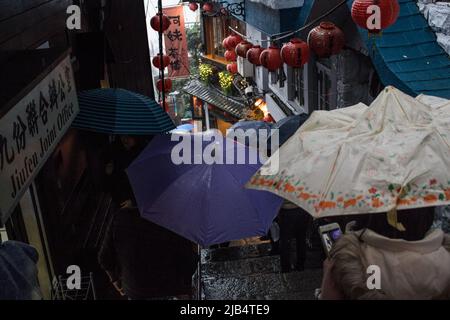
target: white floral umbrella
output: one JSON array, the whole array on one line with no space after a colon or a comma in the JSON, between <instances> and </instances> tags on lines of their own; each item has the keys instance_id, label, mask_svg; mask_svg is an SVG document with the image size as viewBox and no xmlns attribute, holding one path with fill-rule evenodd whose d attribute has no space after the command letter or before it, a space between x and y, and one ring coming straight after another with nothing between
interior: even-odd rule
<instances>
[{"instance_id":1,"label":"white floral umbrella","mask_svg":"<svg viewBox=\"0 0 450 320\"><path fill-rule=\"evenodd\" d=\"M258 171L247 184L248 188L270 191L302 207L315 217L320 217L366 213L389 212L402 209L450 204L450 106L447 101L428 100L423 96L415 99L392 87L386 87L369 108L362 104L338 110L314 112L310 118L278 151L263 168ZM272 175L263 175L265 167L272 166L275 159L279 159L279 173ZM421 100L434 105L424 104Z\"/></svg>"}]
</instances>

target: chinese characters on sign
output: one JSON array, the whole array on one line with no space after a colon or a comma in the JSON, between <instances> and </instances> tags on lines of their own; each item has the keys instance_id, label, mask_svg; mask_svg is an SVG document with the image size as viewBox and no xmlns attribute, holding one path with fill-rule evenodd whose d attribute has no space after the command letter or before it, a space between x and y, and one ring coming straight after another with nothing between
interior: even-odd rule
<instances>
[{"instance_id":1,"label":"chinese characters on sign","mask_svg":"<svg viewBox=\"0 0 450 320\"><path fill-rule=\"evenodd\" d=\"M176 7L164 8L163 10L164 14L168 16L171 21L171 24L164 37L165 41L166 54L170 57L169 73L168 74L169 78L178 77L186 77L190 74L188 66L189 66L187 42L185 28L183 6L174 6Z\"/></svg>"},{"instance_id":2,"label":"chinese characters on sign","mask_svg":"<svg viewBox=\"0 0 450 320\"><path fill-rule=\"evenodd\" d=\"M71 124L79 110L72 69L69 56L67 57L43 80L16 105L0 119L0 218L5 221L9 213L20 199L21 196Z\"/></svg>"}]
</instances>

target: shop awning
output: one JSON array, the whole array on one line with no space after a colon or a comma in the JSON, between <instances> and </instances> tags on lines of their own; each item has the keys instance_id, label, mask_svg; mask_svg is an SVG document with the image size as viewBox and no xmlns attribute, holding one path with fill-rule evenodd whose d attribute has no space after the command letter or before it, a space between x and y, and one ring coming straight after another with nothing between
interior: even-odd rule
<instances>
[{"instance_id":1,"label":"shop awning","mask_svg":"<svg viewBox=\"0 0 450 320\"><path fill-rule=\"evenodd\" d=\"M231 114L233 116L239 119L245 118L245 104L242 102L228 97L216 89L208 86L204 84L198 80L192 80L182 90L189 94L195 96L208 103L215 106L220 109Z\"/></svg>"}]
</instances>

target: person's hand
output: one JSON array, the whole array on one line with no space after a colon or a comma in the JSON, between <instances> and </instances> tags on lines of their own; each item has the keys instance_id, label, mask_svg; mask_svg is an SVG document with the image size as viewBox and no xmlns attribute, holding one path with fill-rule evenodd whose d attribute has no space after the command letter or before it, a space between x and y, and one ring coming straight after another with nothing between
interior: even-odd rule
<instances>
[{"instance_id":1,"label":"person's hand","mask_svg":"<svg viewBox=\"0 0 450 320\"><path fill-rule=\"evenodd\" d=\"M110 162L106 165L105 172L107 175L111 175L113 172L114 168L114 164L111 162Z\"/></svg>"},{"instance_id":2,"label":"person's hand","mask_svg":"<svg viewBox=\"0 0 450 320\"><path fill-rule=\"evenodd\" d=\"M321 291L321 300L343 300L344 298L343 294L339 290L333 277L332 270L333 270L334 262L332 259L327 258L323 263L323 275Z\"/></svg>"},{"instance_id":3,"label":"person's hand","mask_svg":"<svg viewBox=\"0 0 450 320\"><path fill-rule=\"evenodd\" d=\"M121 296L125 296L125 293L119 281L114 281L116 282L112 282L113 285L116 290Z\"/></svg>"},{"instance_id":4,"label":"person's hand","mask_svg":"<svg viewBox=\"0 0 450 320\"><path fill-rule=\"evenodd\" d=\"M120 204L121 209L132 208L133 206L133 202L131 200L127 200Z\"/></svg>"}]
</instances>

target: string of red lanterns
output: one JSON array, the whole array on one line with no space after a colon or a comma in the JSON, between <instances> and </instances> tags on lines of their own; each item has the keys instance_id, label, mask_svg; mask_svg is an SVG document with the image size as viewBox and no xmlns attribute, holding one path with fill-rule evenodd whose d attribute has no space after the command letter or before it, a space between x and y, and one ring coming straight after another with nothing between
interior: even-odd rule
<instances>
[{"instance_id":1,"label":"string of red lanterns","mask_svg":"<svg viewBox=\"0 0 450 320\"><path fill-rule=\"evenodd\" d=\"M231 73L237 72L237 64L235 63L237 56L245 58L251 63L257 66L263 66L271 72L274 72L283 66L284 63L293 68L302 68L309 60L311 52L320 58L327 58L333 55L339 54L344 48L346 41L344 32L332 22L324 21L310 31L306 42L297 38L293 38L287 43L285 43L281 49L274 44L278 41L313 25L321 20L317 19L296 31L284 36L277 38L271 37L272 43L266 50L260 46L256 46L249 42L245 36L238 33L234 33L226 37L222 42L223 46L226 50L225 55L225 60L233 62L227 65L227 70ZM355 0L352 6L351 16L357 25L368 30L372 33L378 33L395 23L399 15L400 8L398 0ZM321 19L327 16L342 6L347 2L343 1L319 18ZM214 5L208 2L203 4L203 11L211 13L214 9ZM378 24L380 29L370 28L370 22L375 18L379 18ZM191 10L197 10L198 6L190 6ZM375 9L369 7L376 6Z\"/></svg>"}]
</instances>

